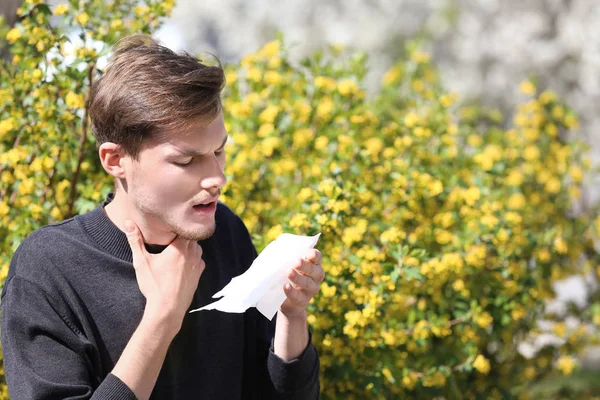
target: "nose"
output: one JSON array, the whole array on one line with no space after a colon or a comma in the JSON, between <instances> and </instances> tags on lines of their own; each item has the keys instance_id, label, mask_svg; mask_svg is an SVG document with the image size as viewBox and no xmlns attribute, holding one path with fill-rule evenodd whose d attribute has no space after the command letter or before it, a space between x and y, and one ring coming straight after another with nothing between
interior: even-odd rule
<instances>
[{"instance_id":1,"label":"nose","mask_svg":"<svg viewBox=\"0 0 600 400\"><path fill-rule=\"evenodd\" d=\"M205 189L217 188L220 189L224 187L227 181L227 179L224 173L224 159L222 162L217 155L212 155L214 156L208 157L202 168L202 179L201 186Z\"/></svg>"}]
</instances>

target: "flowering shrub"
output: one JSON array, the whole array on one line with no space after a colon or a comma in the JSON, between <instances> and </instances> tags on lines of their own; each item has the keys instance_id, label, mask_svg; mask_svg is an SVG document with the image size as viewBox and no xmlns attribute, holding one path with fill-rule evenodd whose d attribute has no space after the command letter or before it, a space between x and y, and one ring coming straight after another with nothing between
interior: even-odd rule
<instances>
[{"instance_id":1,"label":"flowering shrub","mask_svg":"<svg viewBox=\"0 0 600 400\"><path fill-rule=\"evenodd\" d=\"M229 181L222 198L246 223L259 250L284 231L305 234L324 233L319 243L327 275L319 296L311 303L309 321L321 356L323 398L431 398L437 396L475 398L526 397L526 384L558 371L568 375L576 366L577 352L590 341L600 321L600 303L582 312L574 308L570 312L585 323L572 330L565 323L566 315L543 315L544 302L554 297L552 283L571 274L596 274L600 258L592 245L600 230L600 220L595 213L571 213L571 200L579 196L581 180L589 167L582 144L564 139L578 125L574 112L551 92L538 93L531 81L520 85L526 99L505 129L506 117L495 111L458 105L457 96L444 91L427 54L409 46L406 57L384 74L382 90L369 97L360 86L367 69L364 55L348 55L337 47L318 53L296 66L289 61L278 39L228 68L223 102L230 139L226 171ZM0 69L0 189L1 280L5 279L11 254L24 237L39 227L91 209L111 190L111 181L99 164L84 105L89 85L96 75L99 56L107 54L114 39L129 31L152 32L172 7L172 2L91 1L84 10L76 0L51 8L36 0L25 3L19 11L24 20L5 34L14 56L11 64ZM517 345L545 332L537 323L542 318L551 321L551 331L562 339L559 345L544 348L528 360L517 351ZM59 18L62 25L49 24L49 18ZM76 42L71 30L80 33Z\"/></svg>"}]
</instances>

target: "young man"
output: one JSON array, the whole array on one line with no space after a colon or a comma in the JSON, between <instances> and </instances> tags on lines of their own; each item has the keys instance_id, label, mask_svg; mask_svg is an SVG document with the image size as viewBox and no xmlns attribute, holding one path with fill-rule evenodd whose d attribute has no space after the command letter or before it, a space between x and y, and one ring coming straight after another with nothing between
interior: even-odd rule
<instances>
[{"instance_id":1,"label":"young man","mask_svg":"<svg viewBox=\"0 0 600 400\"><path fill-rule=\"evenodd\" d=\"M2 295L2 341L7 381L11 399L271 399L317 399L319 390L319 361L307 328L306 305L317 293L324 276L320 253L313 249L289 269L290 284L284 286L287 298L278 313L274 325L254 309L238 315L209 310L191 314L187 312L214 301L211 296L248 268L257 254L243 222L217 199L226 182L224 145L227 139L219 95L225 82L222 68L207 66L187 54L178 55L147 37L134 36L120 42L103 75L92 88L89 110L103 168L115 178L115 191L97 209L55 225L44 227L25 239L14 255Z\"/></svg>"}]
</instances>

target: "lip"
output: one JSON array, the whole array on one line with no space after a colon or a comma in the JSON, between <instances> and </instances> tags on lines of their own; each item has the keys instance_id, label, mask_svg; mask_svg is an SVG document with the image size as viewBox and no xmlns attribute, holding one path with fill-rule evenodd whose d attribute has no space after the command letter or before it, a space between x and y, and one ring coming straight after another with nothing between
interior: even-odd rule
<instances>
[{"instance_id":1,"label":"lip","mask_svg":"<svg viewBox=\"0 0 600 400\"><path fill-rule=\"evenodd\" d=\"M193 204L194 206L196 205L203 204L216 203L218 199L219 196L215 196L203 200L199 202Z\"/></svg>"},{"instance_id":2,"label":"lip","mask_svg":"<svg viewBox=\"0 0 600 400\"><path fill-rule=\"evenodd\" d=\"M216 200L211 202L210 202L208 206L204 207L192 207L193 211L198 214L205 215L213 214L216 210L216 206L217 204ZM206 203L198 203L201 204L208 204Z\"/></svg>"}]
</instances>

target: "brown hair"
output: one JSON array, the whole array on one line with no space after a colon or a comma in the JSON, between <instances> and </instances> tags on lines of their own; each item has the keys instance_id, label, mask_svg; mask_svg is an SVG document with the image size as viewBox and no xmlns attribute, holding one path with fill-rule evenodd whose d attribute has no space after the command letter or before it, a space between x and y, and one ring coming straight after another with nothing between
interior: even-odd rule
<instances>
[{"instance_id":1,"label":"brown hair","mask_svg":"<svg viewBox=\"0 0 600 400\"><path fill-rule=\"evenodd\" d=\"M99 145L106 142L116 143L129 155L136 159L143 143L159 134L162 130L183 128L192 123L203 122L209 123L221 112L221 101L220 94L225 82L224 72L219 61L215 56L217 66L208 66L186 52L178 54L160 44L150 37L143 35L133 35L121 39L117 44L107 67L102 75L92 86L88 105L93 131Z\"/></svg>"}]
</instances>

